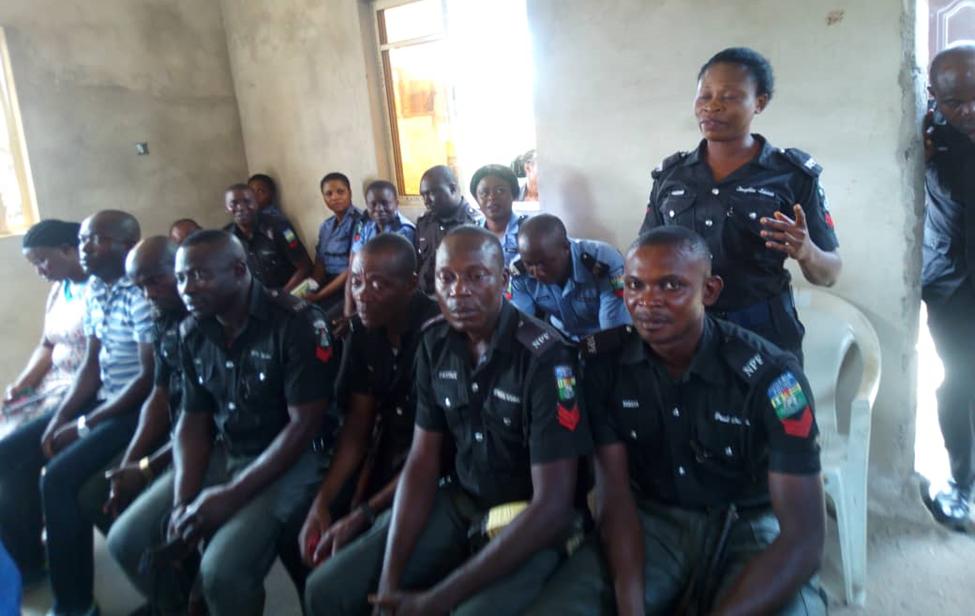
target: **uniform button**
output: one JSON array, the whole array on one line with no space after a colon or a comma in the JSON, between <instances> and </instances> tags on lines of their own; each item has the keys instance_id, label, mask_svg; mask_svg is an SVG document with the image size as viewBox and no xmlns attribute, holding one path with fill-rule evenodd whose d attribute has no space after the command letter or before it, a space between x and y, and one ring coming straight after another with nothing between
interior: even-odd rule
<instances>
[{"instance_id":1,"label":"uniform button","mask_svg":"<svg viewBox=\"0 0 975 616\"><path fill-rule=\"evenodd\" d=\"M720 191L719 190L718 188L713 188L711 191L713 195L718 195Z\"/></svg>"},{"instance_id":2,"label":"uniform button","mask_svg":"<svg viewBox=\"0 0 975 616\"><path fill-rule=\"evenodd\" d=\"M680 415L679 409L676 407L675 406L672 410L672 413L674 417L679 417Z\"/></svg>"},{"instance_id":3,"label":"uniform button","mask_svg":"<svg viewBox=\"0 0 975 616\"><path fill-rule=\"evenodd\" d=\"M264 381L266 379L266 375L264 372L260 372L258 375L258 377L260 381Z\"/></svg>"},{"instance_id":4,"label":"uniform button","mask_svg":"<svg viewBox=\"0 0 975 616\"><path fill-rule=\"evenodd\" d=\"M476 382L471 385L472 392L477 393L479 389L478 385Z\"/></svg>"},{"instance_id":5,"label":"uniform button","mask_svg":"<svg viewBox=\"0 0 975 616\"><path fill-rule=\"evenodd\" d=\"M682 476L686 475L686 471L684 467L683 466L679 466L677 470L679 475Z\"/></svg>"},{"instance_id":6,"label":"uniform button","mask_svg":"<svg viewBox=\"0 0 975 616\"><path fill-rule=\"evenodd\" d=\"M198 378L198 383L202 385L204 381L203 377L201 376L199 377Z\"/></svg>"},{"instance_id":7,"label":"uniform button","mask_svg":"<svg viewBox=\"0 0 975 616\"><path fill-rule=\"evenodd\" d=\"M504 417L503 420L502 420L505 426L509 426L512 424L512 420L510 418L506 417Z\"/></svg>"},{"instance_id":8,"label":"uniform button","mask_svg":"<svg viewBox=\"0 0 975 616\"><path fill-rule=\"evenodd\" d=\"M713 220L711 219L706 219L705 221L705 225L706 227L710 227L713 226Z\"/></svg>"},{"instance_id":9,"label":"uniform button","mask_svg":"<svg viewBox=\"0 0 975 616\"><path fill-rule=\"evenodd\" d=\"M484 439L483 433L479 432L475 432L474 435L474 440L478 442L482 442Z\"/></svg>"},{"instance_id":10,"label":"uniform button","mask_svg":"<svg viewBox=\"0 0 975 616\"><path fill-rule=\"evenodd\" d=\"M635 441L637 438L637 433L635 430L631 430L630 434L631 438L633 438Z\"/></svg>"},{"instance_id":11,"label":"uniform button","mask_svg":"<svg viewBox=\"0 0 975 616\"><path fill-rule=\"evenodd\" d=\"M395 411L398 416L402 416L403 415L403 411L402 407L396 407Z\"/></svg>"},{"instance_id":12,"label":"uniform button","mask_svg":"<svg viewBox=\"0 0 975 616\"><path fill-rule=\"evenodd\" d=\"M232 411L236 409L236 406L234 402L229 402L228 405L228 409Z\"/></svg>"},{"instance_id":13,"label":"uniform button","mask_svg":"<svg viewBox=\"0 0 975 616\"><path fill-rule=\"evenodd\" d=\"M751 220L756 220L757 218L757 213L755 212L750 212L749 215L748 215Z\"/></svg>"},{"instance_id":14,"label":"uniform button","mask_svg":"<svg viewBox=\"0 0 975 616\"><path fill-rule=\"evenodd\" d=\"M448 409L451 405L451 402L449 398L445 398L444 404Z\"/></svg>"},{"instance_id":15,"label":"uniform button","mask_svg":"<svg viewBox=\"0 0 975 616\"><path fill-rule=\"evenodd\" d=\"M234 367L234 363L232 361L228 361L224 364L227 369L231 369Z\"/></svg>"},{"instance_id":16,"label":"uniform button","mask_svg":"<svg viewBox=\"0 0 975 616\"><path fill-rule=\"evenodd\" d=\"M675 216L675 212L674 210L670 210L668 213L668 214L670 218L674 218Z\"/></svg>"},{"instance_id":17,"label":"uniform button","mask_svg":"<svg viewBox=\"0 0 975 616\"><path fill-rule=\"evenodd\" d=\"M733 451L731 447L729 446L725 448L725 453L727 456L731 456L733 455Z\"/></svg>"}]
</instances>

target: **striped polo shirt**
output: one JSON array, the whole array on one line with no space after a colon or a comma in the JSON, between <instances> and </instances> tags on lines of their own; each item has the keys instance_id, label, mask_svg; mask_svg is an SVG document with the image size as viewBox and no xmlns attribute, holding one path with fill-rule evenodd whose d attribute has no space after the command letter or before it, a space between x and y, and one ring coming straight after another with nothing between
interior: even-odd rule
<instances>
[{"instance_id":1,"label":"striped polo shirt","mask_svg":"<svg viewBox=\"0 0 975 616\"><path fill-rule=\"evenodd\" d=\"M118 395L125 386L140 373L139 343L152 343L154 339L152 308L145 299L141 290L125 276L110 285L93 275L89 280L85 293L85 312L83 324L85 336L96 336L101 342L99 359L102 387L99 394L99 399L108 399Z\"/></svg>"}]
</instances>

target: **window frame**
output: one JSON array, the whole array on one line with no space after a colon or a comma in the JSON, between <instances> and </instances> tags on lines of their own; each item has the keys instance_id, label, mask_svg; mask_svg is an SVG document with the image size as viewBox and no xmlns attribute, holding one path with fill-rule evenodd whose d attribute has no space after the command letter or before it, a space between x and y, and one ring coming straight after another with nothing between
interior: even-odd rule
<instances>
[{"instance_id":1,"label":"window frame","mask_svg":"<svg viewBox=\"0 0 975 616\"><path fill-rule=\"evenodd\" d=\"M32 176L14 76L4 28L0 25L0 73L2 73L2 82L6 84L6 91L0 88L0 113L3 113L10 139L10 146L16 180L20 188L21 202L15 206L20 207L24 223L21 229L6 229L6 221L0 221L0 237L16 236L21 235L39 219L36 196ZM14 207L14 204L4 204L5 208Z\"/></svg>"}]
</instances>

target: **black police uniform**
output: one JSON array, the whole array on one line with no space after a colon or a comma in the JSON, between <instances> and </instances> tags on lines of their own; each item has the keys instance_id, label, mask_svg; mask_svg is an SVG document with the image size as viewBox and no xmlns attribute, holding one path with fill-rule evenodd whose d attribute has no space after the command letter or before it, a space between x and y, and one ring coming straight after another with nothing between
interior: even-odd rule
<instances>
[{"instance_id":1,"label":"black police uniform","mask_svg":"<svg viewBox=\"0 0 975 616\"><path fill-rule=\"evenodd\" d=\"M811 389L793 357L733 323L706 317L701 340L686 374L673 379L632 326L620 327L585 338L580 345L584 358L584 394L593 424L593 436L597 447L619 443L626 445L630 479L645 537L645 601L647 613L675 613L681 594L693 580L697 601L726 593L745 564L768 546L778 533L778 523L770 507L767 477L769 472L812 476L821 470ZM538 613L596 613L600 605L612 604L612 585L594 538L567 563L546 588ZM814 581L809 582L785 613L814 604L826 610ZM726 542L719 546L719 535L733 504L734 512ZM703 572L717 552L719 565L708 574Z\"/></svg>"},{"instance_id":2,"label":"black police uniform","mask_svg":"<svg viewBox=\"0 0 975 616\"><path fill-rule=\"evenodd\" d=\"M422 292L431 296L435 293L435 259L436 251L443 237L453 228L464 224L478 225L483 219L479 211L462 198L460 204L454 214L446 219L441 219L433 211L428 211L417 219L415 239L418 258L418 276L419 286Z\"/></svg>"},{"instance_id":3,"label":"black police uniform","mask_svg":"<svg viewBox=\"0 0 975 616\"><path fill-rule=\"evenodd\" d=\"M938 392L939 419L949 457L953 479L963 490L972 485L975 475L973 456L975 437L972 404L975 400L975 343L975 282L972 277L975 272L975 143L951 126L938 126L938 144L942 148L927 165L925 178L926 200L923 253L922 296L927 306L929 327L938 353L944 364L945 378Z\"/></svg>"},{"instance_id":4,"label":"black police uniform","mask_svg":"<svg viewBox=\"0 0 975 616\"><path fill-rule=\"evenodd\" d=\"M268 215L263 213L258 213L251 238L247 238L233 222L224 227L224 231L236 236L244 246L250 271L263 285L270 289L276 289L284 286L302 263L310 262L306 249L292 226L283 216Z\"/></svg>"},{"instance_id":5,"label":"black police uniform","mask_svg":"<svg viewBox=\"0 0 975 616\"><path fill-rule=\"evenodd\" d=\"M155 332L154 349L155 360L154 365L154 386L167 388L169 400L169 412L171 432L175 431L182 402L182 376L179 351L180 340L179 325L186 315L186 310L161 312L154 323Z\"/></svg>"},{"instance_id":6,"label":"black police uniform","mask_svg":"<svg viewBox=\"0 0 975 616\"><path fill-rule=\"evenodd\" d=\"M562 341L555 329L523 314L505 301L487 355L472 369L467 340L441 317L426 327L416 359L417 427L444 435L446 444L454 444L454 480L439 489L431 512L400 580L402 589L427 588L436 584L471 556L471 535L477 534L487 509L503 504L532 499L531 466L589 454L592 444L588 420L575 396L576 352ZM366 595L375 589L380 576L390 520L388 511L363 535L316 570L306 589L306 613L314 616L362 613L367 608ZM452 614L521 614L561 559L561 550L554 547L538 551L512 572L456 607Z\"/></svg>"},{"instance_id":7,"label":"black police uniform","mask_svg":"<svg viewBox=\"0 0 975 616\"><path fill-rule=\"evenodd\" d=\"M705 159L706 141L702 141L695 151L673 154L652 172L653 184L641 233L661 225L680 225L694 230L704 238L713 256L713 272L724 279L724 289L711 312L757 333L800 358L803 329L798 319L791 294L790 275L784 264L786 257L783 253L765 247L760 220L779 211L794 219L793 205L797 203L804 209L809 237L823 251L832 251L838 247L825 194L818 179L822 169L809 155L799 150L774 148L760 135L754 136L762 146L758 156L719 182L715 182Z\"/></svg>"},{"instance_id":8,"label":"black police uniform","mask_svg":"<svg viewBox=\"0 0 975 616\"><path fill-rule=\"evenodd\" d=\"M366 494L372 494L387 484L403 466L412 441L416 404L414 385L414 362L424 324L441 315L437 303L417 291L408 304L408 327L401 337L399 348L393 348L384 329L367 329L356 315L350 322L350 334L347 339L338 380L340 401L344 401L351 393L372 396L376 401L379 424L379 437L373 445L374 457Z\"/></svg>"}]
</instances>

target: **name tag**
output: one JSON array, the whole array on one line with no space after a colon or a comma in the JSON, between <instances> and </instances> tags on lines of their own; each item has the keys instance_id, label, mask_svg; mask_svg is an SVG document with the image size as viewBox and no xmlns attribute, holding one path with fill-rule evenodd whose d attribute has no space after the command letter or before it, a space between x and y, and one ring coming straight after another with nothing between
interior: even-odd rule
<instances>
[{"instance_id":1,"label":"name tag","mask_svg":"<svg viewBox=\"0 0 975 616\"><path fill-rule=\"evenodd\" d=\"M636 400L622 400L621 402L622 408L626 408L631 409L639 408L639 402Z\"/></svg>"},{"instance_id":2,"label":"name tag","mask_svg":"<svg viewBox=\"0 0 975 616\"><path fill-rule=\"evenodd\" d=\"M669 193L673 196L682 196L687 192L683 189L676 189L678 190L674 190Z\"/></svg>"},{"instance_id":3,"label":"name tag","mask_svg":"<svg viewBox=\"0 0 975 616\"><path fill-rule=\"evenodd\" d=\"M457 372L452 370L444 370L438 372L438 378L445 380L457 380L458 376Z\"/></svg>"},{"instance_id":4,"label":"name tag","mask_svg":"<svg viewBox=\"0 0 975 616\"><path fill-rule=\"evenodd\" d=\"M517 396L499 389L495 388L492 392L494 396L501 400L512 403L521 403L521 399Z\"/></svg>"},{"instance_id":5,"label":"name tag","mask_svg":"<svg viewBox=\"0 0 975 616\"><path fill-rule=\"evenodd\" d=\"M750 422L747 418L743 418L736 416L724 414L716 411L714 414L715 421L726 424L735 425L740 425L751 426Z\"/></svg>"}]
</instances>

